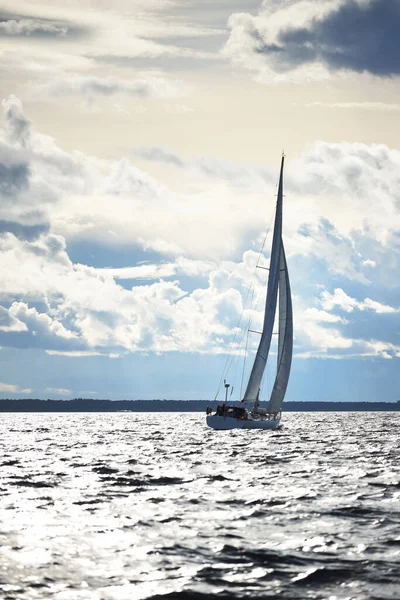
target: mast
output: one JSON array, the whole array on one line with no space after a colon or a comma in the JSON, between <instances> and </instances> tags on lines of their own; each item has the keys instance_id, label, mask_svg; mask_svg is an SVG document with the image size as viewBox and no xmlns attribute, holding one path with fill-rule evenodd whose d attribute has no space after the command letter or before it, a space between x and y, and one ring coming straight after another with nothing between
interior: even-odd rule
<instances>
[{"instance_id":1,"label":"mast","mask_svg":"<svg viewBox=\"0 0 400 600\"><path fill-rule=\"evenodd\" d=\"M280 278L280 271L282 240L282 216L284 156L282 156L275 218L272 247L271 252L269 274L264 319L262 333L255 359L243 400L252 402L256 401L261 385L270 347L276 311L278 289Z\"/></svg>"}]
</instances>

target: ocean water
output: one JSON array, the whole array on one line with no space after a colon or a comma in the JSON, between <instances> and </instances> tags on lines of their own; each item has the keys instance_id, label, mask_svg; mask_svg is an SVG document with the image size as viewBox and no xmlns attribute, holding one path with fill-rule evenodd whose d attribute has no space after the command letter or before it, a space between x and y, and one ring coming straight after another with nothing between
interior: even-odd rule
<instances>
[{"instance_id":1,"label":"ocean water","mask_svg":"<svg viewBox=\"0 0 400 600\"><path fill-rule=\"evenodd\" d=\"M284 416L284 430L215 432L205 427L205 415L191 414L84 413L80 414L1 414L0 439L0 597L9 600L89 600L178 599L206 600L215 598L361 600L400 599L400 472L399 449L400 413L291 413Z\"/></svg>"}]
</instances>

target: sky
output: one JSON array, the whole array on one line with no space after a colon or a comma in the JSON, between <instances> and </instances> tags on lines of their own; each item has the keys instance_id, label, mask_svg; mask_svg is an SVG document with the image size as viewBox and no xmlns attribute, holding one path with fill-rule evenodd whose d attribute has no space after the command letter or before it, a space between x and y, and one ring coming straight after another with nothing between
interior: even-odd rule
<instances>
[{"instance_id":1,"label":"sky","mask_svg":"<svg viewBox=\"0 0 400 600\"><path fill-rule=\"evenodd\" d=\"M287 401L396 401L400 399L400 304L399 289L400 173L399 124L400 112L399 0L81 0L3 0L0 9L0 320L0 397L7 398L214 399L224 375L234 388L232 399L239 399L259 337L245 331L261 329L267 272L255 264L267 266L281 155L285 153L283 234L293 295L294 317L294 352ZM273 383L276 353L273 346L261 395L267 398Z\"/></svg>"}]
</instances>

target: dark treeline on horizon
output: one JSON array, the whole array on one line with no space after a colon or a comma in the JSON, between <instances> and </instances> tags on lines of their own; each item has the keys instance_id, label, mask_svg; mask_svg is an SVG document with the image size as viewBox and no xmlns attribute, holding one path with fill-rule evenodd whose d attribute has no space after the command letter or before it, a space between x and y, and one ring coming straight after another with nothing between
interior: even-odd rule
<instances>
[{"instance_id":1,"label":"dark treeline on horizon","mask_svg":"<svg viewBox=\"0 0 400 600\"><path fill-rule=\"evenodd\" d=\"M121 411L144 412L205 412L207 406L216 406L215 402L203 400L119 400L119 401L77 398L72 400L10 399L0 399L0 412L116 412ZM400 411L400 401L394 402L341 402L307 401L302 402L290 401L284 403L284 412L306 412L353 411Z\"/></svg>"}]
</instances>

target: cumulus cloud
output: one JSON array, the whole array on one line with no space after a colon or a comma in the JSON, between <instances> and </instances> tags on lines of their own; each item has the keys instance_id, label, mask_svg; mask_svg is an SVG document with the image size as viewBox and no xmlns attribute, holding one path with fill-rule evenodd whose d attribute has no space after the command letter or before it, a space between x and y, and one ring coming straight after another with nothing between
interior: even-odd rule
<instances>
[{"instance_id":1,"label":"cumulus cloud","mask_svg":"<svg viewBox=\"0 0 400 600\"><path fill-rule=\"evenodd\" d=\"M5 173L3 201L0 207L0 217L4 228L13 223L31 227L46 226L51 219L53 230L67 237L81 236L101 239L109 244L118 243L135 243L158 252L175 255L184 252L201 252L209 257L215 254L215 250L228 249L236 239L241 239L245 226L242 215L232 216L236 222L234 231L229 231L230 225L223 216L225 212L224 203L231 205L234 200L226 191L180 196L170 191L126 159L112 162L101 161L78 153L69 154L58 148L52 139L37 133L23 113L21 104L18 99L11 97L3 103L6 117L6 128L0 140L0 169ZM205 245L202 237L203 227L214 229ZM209 209L214 206L215 220L209 220ZM220 196L219 205L215 205L214 194ZM10 230L15 232L16 226L10 225ZM23 234L21 227L18 233Z\"/></svg>"},{"instance_id":2,"label":"cumulus cloud","mask_svg":"<svg viewBox=\"0 0 400 600\"><path fill-rule=\"evenodd\" d=\"M27 331L28 329L27 325L18 319L15 315L10 312L4 307L0 305L0 331L17 332L23 331Z\"/></svg>"},{"instance_id":3,"label":"cumulus cloud","mask_svg":"<svg viewBox=\"0 0 400 600\"><path fill-rule=\"evenodd\" d=\"M25 115L20 100L13 95L2 102L5 124L4 130L0 132L0 173L4 176L0 188L2 200L0 207L0 219L5 227L6 222L15 222L25 226L45 226L48 222L48 205L59 201L65 193L69 193L74 189L77 193L85 187L84 170L78 155L74 157L64 152L55 145L53 140L47 136L36 133L31 122Z\"/></svg>"},{"instance_id":4,"label":"cumulus cloud","mask_svg":"<svg viewBox=\"0 0 400 600\"><path fill-rule=\"evenodd\" d=\"M136 156L170 165L191 175L188 187L179 194L170 190L125 158L113 162L101 161L78 153L70 154L62 151L51 139L36 132L16 98L9 98L3 105L6 116L6 129L0 141L0 169L4 174L0 212L0 229L31 239L42 231L48 231L51 222L52 231L68 239L77 238L98 240L109 245L134 244L170 257L186 256L195 260L217 260L248 247L267 225L273 210L277 172L205 157L186 159L165 149L155 147L136 149ZM400 183L400 153L383 145L320 143L314 145L286 168L285 231L288 253L312 254L325 261L330 271L367 283L371 280L371 264L383 258L375 253L385 248L400 227L400 218L397 206ZM367 238L374 253L361 246Z\"/></svg>"},{"instance_id":5,"label":"cumulus cloud","mask_svg":"<svg viewBox=\"0 0 400 600\"><path fill-rule=\"evenodd\" d=\"M335 289L333 295L324 289L318 298L313 299L315 306L307 307L301 298L295 296L294 300L295 326L295 356L302 359L317 358L340 360L359 358L377 357L391 359L400 356L400 345L391 340L391 332L382 323L383 316L398 313L399 310L372 300L368 298L362 301L348 295L341 289ZM364 319L359 320L358 313L369 310L369 325L366 329ZM338 309L351 314L351 320L331 312ZM379 331L382 337L387 339L376 339L373 331Z\"/></svg>"},{"instance_id":6,"label":"cumulus cloud","mask_svg":"<svg viewBox=\"0 0 400 600\"><path fill-rule=\"evenodd\" d=\"M324 309L330 311L336 307L340 308L346 312L350 313L356 309L361 311L370 310L379 314L384 313L398 313L400 309L392 307L370 299L371 298L365 298L362 302L346 294L342 288L336 288L332 294L326 290L323 291L321 297L321 304Z\"/></svg>"},{"instance_id":7,"label":"cumulus cloud","mask_svg":"<svg viewBox=\"0 0 400 600\"><path fill-rule=\"evenodd\" d=\"M289 254L313 255L319 260L324 260L329 271L366 284L371 281L371 266L381 260L400 224L398 207L400 183L400 153L383 145L375 144L317 142L287 165L285 177L285 235ZM234 204L232 209L241 213L246 205L245 219L250 217L249 210L254 207L254 220L268 214L263 196L273 198L276 174L268 170L209 158L185 158L160 147L143 147L135 149L135 155L143 159L171 166L179 170L210 180L209 185L217 186L215 182L246 191L247 199ZM228 207L224 220L229 219L232 208ZM248 203L252 193L254 200Z\"/></svg>"},{"instance_id":8,"label":"cumulus cloud","mask_svg":"<svg viewBox=\"0 0 400 600\"><path fill-rule=\"evenodd\" d=\"M229 19L230 36L224 51L226 55L247 68L257 71L261 76L270 80L281 80L297 77L301 79L327 77L330 72L346 71L365 72L380 76L391 76L400 74L400 58L397 48L397 34L400 23L400 7L397 0L342 0L313 2L309 0L290 0L282 3L265 2L260 13L256 16L246 13L235 13Z\"/></svg>"},{"instance_id":9,"label":"cumulus cloud","mask_svg":"<svg viewBox=\"0 0 400 600\"><path fill-rule=\"evenodd\" d=\"M67 356L120 356L130 352L169 351L223 353L238 333L240 319L258 331L262 326L264 282L265 271L257 270L256 279L250 283L259 257L250 244L260 247L267 225L266 212L274 213L276 177L256 168L213 160L185 159L164 149L143 151L150 160L160 160L201 177L190 178L190 187L179 194L168 189L125 158L110 162L83 155L63 152L53 140L36 132L16 98L5 101L6 127L0 138L0 165L11 170L4 189L0 227L0 342L3 346L43 348L49 353ZM396 261L382 265L399 229L398 199L400 154L381 145L319 143L288 164L285 191L285 240L289 262L312 260L310 271L318 262L321 270L366 286L388 268L397 271ZM347 295L342 283L342 296L327 293L314 302L296 306L296 343L319 357L354 354L396 355L396 340L386 342L375 335L365 341L345 333L350 324L334 308L357 314L367 310L378 318L381 313L394 316L397 310L364 294L360 299ZM156 250L160 256L147 263L117 268L100 269L73 262L67 252L70 241L100 242L105 249L120 246ZM248 297L261 298L260 304L248 306ZM304 278L294 270L295 285L300 286ZM268 250L262 264L268 265ZM268 207L264 196L271 197Z\"/></svg>"},{"instance_id":10,"label":"cumulus cloud","mask_svg":"<svg viewBox=\"0 0 400 600\"><path fill-rule=\"evenodd\" d=\"M74 346L83 346L82 342L79 338L79 334L66 328L58 318L52 318L49 314L39 312L36 308L30 307L24 302L13 302L7 312L8 323L12 325L8 327L0 327L0 339L2 344L10 347L29 348L44 348L48 347L61 348L68 348L72 342Z\"/></svg>"},{"instance_id":11,"label":"cumulus cloud","mask_svg":"<svg viewBox=\"0 0 400 600\"><path fill-rule=\"evenodd\" d=\"M316 144L290 165L287 177L287 193L295 194L294 206L301 210L303 223L297 230L294 236L300 250L302 245L306 253L312 252L324 259L331 270L366 283L371 280L371 264L387 260L386 256L391 255L390 262L394 260L390 247L394 244L393 237L400 226L398 205L399 201L400 165L400 153L383 145L347 144L333 144L320 142ZM287 219L291 220L293 216L287 210Z\"/></svg>"},{"instance_id":12,"label":"cumulus cloud","mask_svg":"<svg viewBox=\"0 0 400 600\"><path fill-rule=\"evenodd\" d=\"M19 347L37 347L66 355L87 354L117 354L121 352L143 350L166 351L170 350L216 352L220 350L219 336L230 335L232 326L226 320L226 313L232 311L232 320L236 320L241 308L241 295L229 286L223 290L211 280L209 287L203 290L198 289L189 294L180 287L177 281L158 281L150 285L138 285L129 290L117 285L111 272L71 263L61 244L49 252L51 234L44 234L34 243L19 240L8 233L8 252L0 251L2 296L20 296L47 307L45 311L29 306L28 302L14 301L7 311L4 307L1 315L0 342L4 345ZM206 267L182 260L179 269L197 273ZM225 324L221 325L221 312L225 314Z\"/></svg>"}]
</instances>

